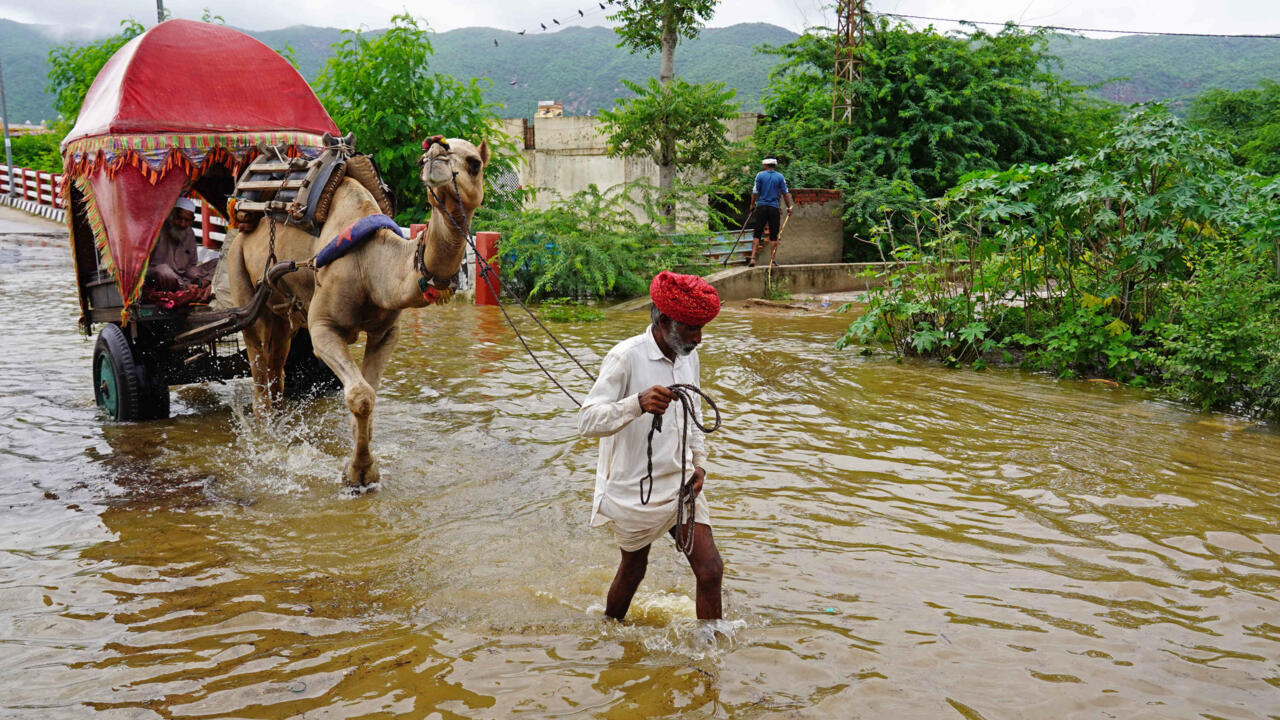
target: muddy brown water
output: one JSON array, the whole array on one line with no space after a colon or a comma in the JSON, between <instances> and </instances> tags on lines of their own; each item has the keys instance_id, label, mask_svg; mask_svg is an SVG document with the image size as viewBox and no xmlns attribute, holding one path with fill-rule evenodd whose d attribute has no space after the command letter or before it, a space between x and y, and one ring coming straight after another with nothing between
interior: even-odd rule
<instances>
[{"instance_id":1,"label":"muddy brown water","mask_svg":"<svg viewBox=\"0 0 1280 720\"><path fill-rule=\"evenodd\" d=\"M576 438L572 407L534 368L494 310L458 305L406 314L402 341L379 394L374 445L386 483L379 493L351 500L339 496L338 475L348 441L345 411L334 398L299 404L265 426L246 418L247 380L176 389L172 420L142 424L107 423L94 407L89 380L92 342L78 335L66 251L0 236L0 479L0 718L664 717L798 718L1280 718L1280 500L1280 433L1244 419L1190 411L1133 391L1009 371L961 372L831 350L846 316L726 310L706 334L703 381L725 410L725 428L713 438L708 491L726 572L726 635L707 645L692 622L692 578L669 542L658 548L627 625L603 622L600 607L616 560L606 532L587 528L595 459L594 443ZM555 326L593 364L612 343L644 327L644 314L623 314L604 323ZM579 395L589 384L548 354Z\"/></svg>"}]
</instances>

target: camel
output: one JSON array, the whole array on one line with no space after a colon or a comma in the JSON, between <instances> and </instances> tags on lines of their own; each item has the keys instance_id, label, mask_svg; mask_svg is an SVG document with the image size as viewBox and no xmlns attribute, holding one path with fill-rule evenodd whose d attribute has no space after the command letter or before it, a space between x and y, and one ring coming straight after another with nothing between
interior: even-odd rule
<instances>
[{"instance_id":1,"label":"camel","mask_svg":"<svg viewBox=\"0 0 1280 720\"><path fill-rule=\"evenodd\" d=\"M421 267L438 279L454 277L463 262L466 239L461 228L469 228L472 214L484 199L483 169L491 157L486 141L478 147L465 140L451 139L430 144L421 159L421 181L429 188L433 210L426 231L415 240L405 240L389 229L379 229L373 237L317 271L306 267L277 281L267 309L243 334L253 379L255 415L264 416L280 403L285 382L284 367L293 336L302 325L309 329L315 354L331 368L342 383L345 402L351 414L352 452L343 474L346 487L358 492L377 485L381 476L370 449L375 394L398 338L400 311L447 300L451 293L429 299L433 292L420 290ZM349 176L336 189L328 218L319 237L280 222L275 223L275 255L280 260L308 261L327 243L358 220L381 212L373 194ZM271 222L265 219L235 241L226 258L233 301L240 306L248 302L264 273L270 253ZM367 339L362 364L357 366L349 349L362 331Z\"/></svg>"}]
</instances>

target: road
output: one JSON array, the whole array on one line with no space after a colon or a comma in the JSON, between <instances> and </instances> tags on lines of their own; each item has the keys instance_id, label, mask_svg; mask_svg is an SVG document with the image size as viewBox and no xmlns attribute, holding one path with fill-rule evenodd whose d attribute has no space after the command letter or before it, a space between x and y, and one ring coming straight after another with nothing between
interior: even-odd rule
<instances>
[{"instance_id":1,"label":"road","mask_svg":"<svg viewBox=\"0 0 1280 720\"><path fill-rule=\"evenodd\" d=\"M0 204L0 235L20 235L47 236L51 234L66 235L65 225Z\"/></svg>"}]
</instances>

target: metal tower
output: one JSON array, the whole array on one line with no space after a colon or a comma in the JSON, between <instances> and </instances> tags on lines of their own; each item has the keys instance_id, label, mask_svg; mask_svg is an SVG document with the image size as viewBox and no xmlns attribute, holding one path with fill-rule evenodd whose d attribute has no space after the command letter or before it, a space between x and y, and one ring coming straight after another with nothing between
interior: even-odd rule
<instances>
[{"instance_id":1,"label":"metal tower","mask_svg":"<svg viewBox=\"0 0 1280 720\"><path fill-rule=\"evenodd\" d=\"M851 123L853 107L852 84L860 75L860 59L854 50L865 42L868 15L865 0L837 0L837 14L836 47L834 70L832 104L832 123ZM835 156L834 138L829 149L829 161Z\"/></svg>"}]
</instances>

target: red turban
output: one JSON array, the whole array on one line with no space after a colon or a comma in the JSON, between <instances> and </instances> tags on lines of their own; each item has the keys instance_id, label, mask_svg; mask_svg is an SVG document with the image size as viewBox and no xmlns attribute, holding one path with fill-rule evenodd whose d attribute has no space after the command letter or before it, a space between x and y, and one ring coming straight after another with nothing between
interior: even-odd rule
<instances>
[{"instance_id":1,"label":"red turban","mask_svg":"<svg viewBox=\"0 0 1280 720\"><path fill-rule=\"evenodd\" d=\"M705 325L715 318L720 309L720 301L718 293L715 288L699 276L679 274L664 270L652 279L650 290L651 299L656 307L665 315L686 325L695 326Z\"/></svg>"}]
</instances>

